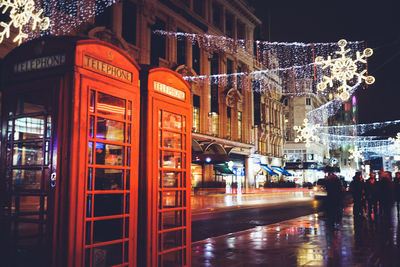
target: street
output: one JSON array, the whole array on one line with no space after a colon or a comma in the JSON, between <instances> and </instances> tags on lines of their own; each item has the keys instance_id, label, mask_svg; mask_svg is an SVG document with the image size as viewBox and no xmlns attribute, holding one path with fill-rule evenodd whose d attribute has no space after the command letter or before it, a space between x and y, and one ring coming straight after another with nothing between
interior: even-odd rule
<instances>
[{"instance_id":1,"label":"street","mask_svg":"<svg viewBox=\"0 0 400 267\"><path fill-rule=\"evenodd\" d=\"M320 210L320 201L314 200L301 200L297 202L289 202L283 201L279 203L253 207L240 208L233 210L228 210L204 213L192 214L192 242L194 242L208 238L245 230L258 226L266 225L314 213Z\"/></svg>"}]
</instances>

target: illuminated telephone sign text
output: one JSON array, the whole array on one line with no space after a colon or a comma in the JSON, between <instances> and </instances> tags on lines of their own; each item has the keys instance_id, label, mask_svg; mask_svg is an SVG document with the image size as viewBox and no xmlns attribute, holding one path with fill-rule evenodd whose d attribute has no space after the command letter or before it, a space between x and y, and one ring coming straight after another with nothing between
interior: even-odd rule
<instances>
[{"instance_id":1,"label":"illuminated telephone sign text","mask_svg":"<svg viewBox=\"0 0 400 267\"><path fill-rule=\"evenodd\" d=\"M93 70L100 73L108 75L123 81L131 83L132 81L132 73L123 69L117 67L105 62L99 60L89 56L85 55L84 58L84 67L88 69Z\"/></svg>"},{"instance_id":2,"label":"illuminated telephone sign text","mask_svg":"<svg viewBox=\"0 0 400 267\"><path fill-rule=\"evenodd\" d=\"M156 81L154 81L154 90L173 97L181 100L185 100L186 96L185 92L182 91L172 87Z\"/></svg>"},{"instance_id":3,"label":"illuminated telephone sign text","mask_svg":"<svg viewBox=\"0 0 400 267\"><path fill-rule=\"evenodd\" d=\"M23 62L18 63L14 65L14 73L20 73L51 68L59 66L64 65L66 61L66 56L62 54L58 55L56 55L43 57L32 59L27 60Z\"/></svg>"}]
</instances>

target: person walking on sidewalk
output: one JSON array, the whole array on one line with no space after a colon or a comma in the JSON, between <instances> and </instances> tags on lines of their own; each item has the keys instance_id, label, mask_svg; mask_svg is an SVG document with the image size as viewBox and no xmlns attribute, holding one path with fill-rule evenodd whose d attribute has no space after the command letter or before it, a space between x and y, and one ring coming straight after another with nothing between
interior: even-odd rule
<instances>
[{"instance_id":1,"label":"person walking on sidewalk","mask_svg":"<svg viewBox=\"0 0 400 267\"><path fill-rule=\"evenodd\" d=\"M380 203L379 201L380 208L380 212L386 215L389 215L393 202L393 195L394 187L391 176L388 172L381 172L380 175L379 187L380 189Z\"/></svg>"},{"instance_id":2,"label":"person walking on sidewalk","mask_svg":"<svg viewBox=\"0 0 400 267\"><path fill-rule=\"evenodd\" d=\"M363 179L361 175L361 172L356 172L351 183L350 184L350 193L352 194L353 200L353 215L357 217L363 215L362 204L364 198L365 200L365 187Z\"/></svg>"},{"instance_id":3,"label":"person walking on sidewalk","mask_svg":"<svg viewBox=\"0 0 400 267\"><path fill-rule=\"evenodd\" d=\"M372 211L375 216L377 215L377 207L378 203L379 193L378 183L376 182L375 175L374 173L371 173L369 178L366 183L366 197L368 204L368 213L370 217L372 213Z\"/></svg>"},{"instance_id":4,"label":"person walking on sidewalk","mask_svg":"<svg viewBox=\"0 0 400 267\"><path fill-rule=\"evenodd\" d=\"M397 211L398 215L400 212L400 172L396 172L395 174L394 183L394 200L396 201Z\"/></svg>"}]
</instances>

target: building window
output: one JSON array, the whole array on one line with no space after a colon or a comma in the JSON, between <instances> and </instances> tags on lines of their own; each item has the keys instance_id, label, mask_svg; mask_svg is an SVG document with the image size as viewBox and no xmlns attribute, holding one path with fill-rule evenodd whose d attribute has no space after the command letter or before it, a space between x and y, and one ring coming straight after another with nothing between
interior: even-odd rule
<instances>
[{"instance_id":1,"label":"building window","mask_svg":"<svg viewBox=\"0 0 400 267\"><path fill-rule=\"evenodd\" d=\"M230 139L231 139L231 107L227 107L227 138Z\"/></svg>"},{"instance_id":2,"label":"building window","mask_svg":"<svg viewBox=\"0 0 400 267\"><path fill-rule=\"evenodd\" d=\"M236 77L237 81L237 90L240 92L242 92L242 79L241 75L237 75ZM242 71L242 70L241 66L238 66L237 69L237 73L241 73Z\"/></svg>"},{"instance_id":3,"label":"building window","mask_svg":"<svg viewBox=\"0 0 400 267\"><path fill-rule=\"evenodd\" d=\"M222 29L222 6L215 2L213 2L213 25L218 28L221 29Z\"/></svg>"},{"instance_id":4,"label":"building window","mask_svg":"<svg viewBox=\"0 0 400 267\"><path fill-rule=\"evenodd\" d=\"M193 132L197 132L196 133L200 132L200 96L197 95L193 95Z\"/></svg>"},{"instance_id":5,"label":"building window","mask_svg":"<svg viewBox=\"0 0 400 267\"><path fill-rule=\"evenodd\" d=\"M218 86L219 82L217 77L214 77L210 79L211 94L210 103L211 108L211 112L215 112L218 113L219 111L219 88ZM210 60L210 71L211 75L213 75L218 74L219 70L219 55L216 53L214 53L212 58Z\"/></svg>"},{"instance_id":6,"label":"building window","mask_svg":"<svg viewBox=\"0 0 400 267\"><path fill-rule=\"evenodd\" d=\"M178 65L182 65L186 64L186 39L184 36L180 36L182 37L177 38L177 63ZM178 32L182 32L184 31L178 28Z\"/></svg>"},{"instance_id":7,"label":"building window","mask_svg":"<svg viewBox=\"0 0 400 267\"><path fill-rule=\"evenodd\" d=\"M157 30L166 30L166 23L157 17L155 23L151 28L151 64L154 65L158 66L159 64L159 58L161 58L165 59L166 57L166 37L165 35L155 34L154 31Z\"/></svg>"},{"instance_id":8,"label":"building window","mask_svg":"<svg viewBox=\"0 0 400 267\"><path fill-rule=\"evenodd\" d=\"M242 112L240 111L238 111L238 138L241 142L242 140Z\"/></svg>"},{"instance_id":9,"label":"building window","mask_svg":"<svg viewBox=\"0 0 400 267\"><path fill-rule=\"evenodd\" d=\"M211 113L212 117L211 116L212 120L212 135L217 136L218 136L219 132L219 114L217 112L213 112Z\"/></svg>"},{"instance_id":10,"label":"building window","mask_svg":"<svg viewBox=\"0 0 400 267\"><path fill-rule=\"evenodd\" d=\"M192 67L198 75L199 73L200 75L200 47L197 40L192 44Z\"/></svg>"},{"instance_id":11,"label":"building window","mask_svg":"<svg viewBox=\"0 0 400 267\"><path fill-rule=\"evenodd\" d=\"M123 4L123 8L122 27L122 37L129 43L136 45L137 22L137 8L136 4L128 0L125 0Z\"/></svg>"},{"instance_id":12,"label":"building window","mask_svg":"<svg viewBox=\"0 0 400 267\"><path fill-rule=\"evenodd\" d=\"M253 98L254 116L254 124L256 125L260 125L261 123L261 102L260 85L260 81L256 80L252 80Z\"/></svg>"},{"instance_id":13,"label":"building window","mask_svg":"<svg viewBox=\"0 0 400 267\"><path fill-rule=\"evenodd\" d=\"M237 38L240 40L245 40L246 38L246 31L245 24L238 20L237 23Z\"/></svg>"},{"instance_id":14,"label":"building window","mask_svg":"<svg viewBox=\"0 0 400 267\"><path fill-rule=\"evenodd\" d=\"M186 6L189 7L190 4L190 0L178 0Z\"/></svg>"},{"instance_id":15,"label":"building window","mask_svg":"<svg viewBox=\"0 0 400 267\"><path fill-rule=\"evenodd\" d=\"M229 59L227 59L227 74L232 74L233 70L233 61ZM232 75L228 75L227 78L227 88L228 90L232 88L233 86L233 79Z\"/></svg>"},{"instance_id":16,"label":"building window","mask_svg":"<svg viewBox=\"0 0 400 267\"><path fill-rule=\"evenodd\" d=\"M104 11L97 15L96 14L95 21L96 26L103 26L108 29L111 30L112 30L112 5L107 7L106 3L102 1L97 1L95 2L96 8L95 6L96 10L102 10Z\"/></svg>"},{"instance_id":17,"label":"building window","mask_svg":"<svg viewBox=\"0 0 400 267\"><path fill-rule=\"evenodd\" d=\"M225 32L227 36L233 38L234 36L234 19L233 15L227 12L226 11L225 22Z\"/></svg>"},{"instance_id":18,"label":"building window","mask_svg":"<svg viewBox=\"0 0 400 267\"><path fill-rule=\"evenodd\" d=\"M194 12L202 17L206 16L205 15L205 1L203 0L194 0L193 5Z\"/></svg>"},{"instance_id":19,"label":"building window","mask_svg":"<svg viewBox=\"0 0 400 267\"><path fill-rule=\"evenodd\" d=\"M288 106L288 99L284 99L284 105L287 106Z\"/></svg>"},{"instance_id":20,"label":"building window","mask_svg":"<svg viewBox=\"0 0 400 267\"><path fill-rule=\"evenodd\" d=\"M306 98L306 105L311 105L311 98Z\"/></svg>"}]
</instances>

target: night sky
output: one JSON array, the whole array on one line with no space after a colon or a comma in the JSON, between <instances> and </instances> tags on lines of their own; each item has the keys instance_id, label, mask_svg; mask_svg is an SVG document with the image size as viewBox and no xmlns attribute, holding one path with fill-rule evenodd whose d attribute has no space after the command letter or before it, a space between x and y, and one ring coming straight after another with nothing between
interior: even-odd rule
<instances>
[{"instance_id":1,"label":"night sky","mask_svg":"<svg viewBox=\"0 0 400 267\"><path fill-rule=\"evenodd\" d=\"M349 41L367 41L367 47L374 48L374 55L368 59L368 73L376 78L375 83L364 90L362 89L357 90L359 115L359 123L377 122L400 119L400 9L395 6L395 1L358 1L354 0L340 1L291 1L281 0L277 1L259 0L252 0L257 15L266 25L270 21L270 33L267 26L264 36L270 36L270 41L326 42L336 42L343 38Z\"/></svg>"}]
</instances>

